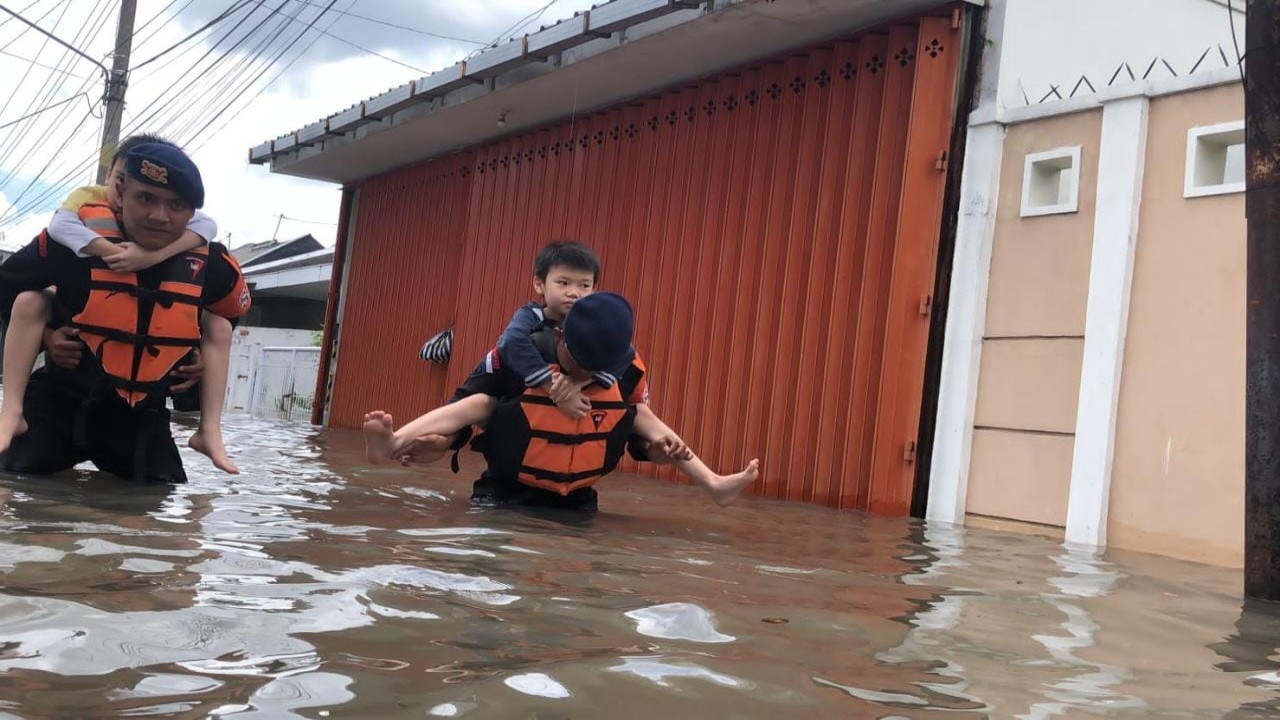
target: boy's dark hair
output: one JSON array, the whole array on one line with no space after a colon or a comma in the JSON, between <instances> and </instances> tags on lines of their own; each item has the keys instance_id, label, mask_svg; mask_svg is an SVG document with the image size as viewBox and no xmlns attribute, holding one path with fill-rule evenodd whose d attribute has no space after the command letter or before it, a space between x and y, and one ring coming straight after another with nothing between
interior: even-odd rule
<instances>
[{"instance_id":1,"label":"boy's dark hair","mask_svg":"<svg viewBox=\"0 0 1280 720\"><path fill-rule=\"evenodd\" d=\"M557 266L562 266L578 270L592 272L593 282L598 281L600 266L599 260L593 251L582 243L575 241L557 241L549 244L540 250L534 261L534 275L540 280L545 281L551 269Z\"/></svg>"},{"instance_id":2,"label":"boy's dark hair","mask_svg":"<svg viewBox=\"0 0 1280 720\"><path fill-rule=\"evenodd\" d=\"M129 136L118 144L112 157L111 166L118 160L122 159L133 149L138 146L145 144L159 144L171 146L177 148L177 144L156 134L150 133L140 133Z\"/></svg>"}]
</instances>

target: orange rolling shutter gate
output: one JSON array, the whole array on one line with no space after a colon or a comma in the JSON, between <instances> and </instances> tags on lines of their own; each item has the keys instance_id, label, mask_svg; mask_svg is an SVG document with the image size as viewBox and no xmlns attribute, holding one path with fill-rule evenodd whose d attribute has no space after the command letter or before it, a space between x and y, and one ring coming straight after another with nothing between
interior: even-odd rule
<instances>
[{"instance_id":1,"label":"orange rolling shutter gate","mask_svg":"<svg viewBox=\"0 0 1280 720\"><path fill-rule=\"evenodd\" d=\"M346 279L341 339L328 407L333 427L357 427L364 411L382 407L404 420L440 404L493 344L516 307L532 299L531 260L540 246L553 239L577 238L597 250L604 266L599 288L622 292L637 308L637 347L650 368L653 408L717 471L737 470L755 455L762 459L764 495L896 515L907 514L911 502L934 286L964 33L951 13L905 21L738 69L642 99L367 179L360 187ZM454 353L448 366L423 363L416 355L423 340L453 323Z\"/></svg>"}]
</instances>

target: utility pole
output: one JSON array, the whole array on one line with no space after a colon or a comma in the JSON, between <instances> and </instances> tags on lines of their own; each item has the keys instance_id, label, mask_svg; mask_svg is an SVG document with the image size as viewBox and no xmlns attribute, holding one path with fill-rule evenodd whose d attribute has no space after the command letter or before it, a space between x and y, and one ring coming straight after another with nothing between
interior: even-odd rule
<instances>
[{"instance_id":1,"label":"utility pole","mask_svg":"<svg viewBox=\"0 0 1280 720\"><path fill-rule=\"evenodd\" d=\"M106 103L105 118L97 175L97 185L105 184L112 157L120 139L120 134L136 11L136 0L122 0L117 30L112 67L106 81L105 95L104 99Z\"/></svg>"},{"instance_id":2,"label":"utility pole","mask_svg":"<svg viewBox=\"0 0 1280 720\"><path fill-rule=\"evenodd\" d=\"M1246 155L1247 277L1245 558L1245 596L1252 598L1280 601L1280 71L1280 0L1248 0L1246 7L1245 151Z\"/></svg>"}]
</instances>

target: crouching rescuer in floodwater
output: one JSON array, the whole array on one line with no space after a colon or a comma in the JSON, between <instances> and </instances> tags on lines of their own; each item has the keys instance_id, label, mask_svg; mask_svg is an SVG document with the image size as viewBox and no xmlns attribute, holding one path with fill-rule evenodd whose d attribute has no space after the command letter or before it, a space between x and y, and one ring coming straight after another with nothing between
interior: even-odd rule
<instances>
[{"instance_id":1,"label":"crouching rescuer in floodwater","mask_svg":"<svg viewBox=\"0 0 1280 720\"><path fill-rule=\"evenodd\" d=\"M613 293L593 293L575 302L560 327L539 326L529 338L556 375L550 391L527 387L521 375L506 368L492 351L456 392L451 404L420 417L393 432L392 418L382 411L368 414L365 425L370 459L376 462L406 455L422 461L439 455L447 444L459 449L468 439L470 425L485 426L471 446L484 454L488 467L473 489L473 503L549 507L594 510L597 506L595 483L612 472L627 452L635 459L675 464L720 505L728 505L758 477L758 462L753 460L745 471L731 475L716 475L648 408L646 368L631 346L633 315L627 300ZM590 408L579 418L561 412L552 396L567 388L581 392ZM625 365L627 369L608 387L600 386L596 373ZM463 434L449 441L441 438L456 433L464 422Z\"/></svg>"}]
</instances>

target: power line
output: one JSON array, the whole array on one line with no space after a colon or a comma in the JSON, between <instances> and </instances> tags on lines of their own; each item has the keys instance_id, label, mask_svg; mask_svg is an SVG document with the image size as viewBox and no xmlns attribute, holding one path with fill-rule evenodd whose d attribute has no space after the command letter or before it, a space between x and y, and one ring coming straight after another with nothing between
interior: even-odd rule
<instances>
[{"instance_id":1,"label":"power line","mask_svg":"<svg viewBox=\"0 0 1280 720\"><path fill-rule=\"evenodd\" d=\"M538 21L550 8L556 4L559 0L552 0L534 14L534 16L522 24L513 31L509 32L509 36L513 37L526 27L531 24Z\"/></svg>"},{"instance_id":2,"label":"power line","mask_svg":"<svg viewBox=\"0 0 1280 720\"><path fill-rule=\"evenodd\" d=\"M207 122L190 136L192 142L204 136L209 127L239 103L242 108L253 102L310 50L322 35L317 24L328 13L333 10L338 0L332 0L323 10L310 20L304 28L266 63L263 67L248 80L221 109L209 116ZM63 191L65 187L74 181L75 177L81 175L84 171L83 166L97 157L96 151L86 162L74 165L56 181L30 198L26 198L27 194L40 179L40 176L30 182L18 199L27 199L24 203L14 202L8 212L3 213L6 219L16 216L20 219L42 207L48 201L49 197ZM240 103L241 98L257 84L259 80L290 52L296 44L306 36L312 28L318 31L301 50L296 54L265 83L258 87L257 91L244 103ZM86 115L63 143L54 156L60 156L65 148L78 134L88 120ZM254 58L259 57L274 43L274 39L281 36L280 32L272 33L272 38L264 43L260 43L257 52L252 54ZM226 73L224 79L237 77L236 71L246 61L243 60ZM227 58L227 54L223 54L203 70L206 74L215 66ZM193 72L210 53L208 51L188 69L187 73ZM338 19L333 17L322 29L326 32L335 25ZM172 105L172 99L164 102L157 112L163 111ZM226 126L235 117L233 116L220 123L219 129ZM207 115L208 110L203 110L195 116L202 119ZM262 23L258 23L257 27L248 34L252 36L262 27ZM176 82L173 87L190 89L189 85L185 86ZM234 29L215 45L215 48L229 37ZM286 17L281 26L287 25L290 18ZM208 137L199 144L200 148L207 143ZM297 1L307 5L320 6L298 0ZM346 11L340 10L336 14L346 14ZM257 5L263 5L260 0ZM235 9L244 6L240 4ZM186 111L180 111L181 116ZM149 118L138 123L146 122ZM187 52L195 48L188 48ZM217 96L223 96L220 92Z\"/></svg>"},{"instance_id":3,"label":"power line","mask_svg":"<svg viewBox=\"0 0 1280 720\"><path fill-rule=\"evenodd\" d=\"M42 1L40 0L34 0L30 4L20 10L19 13L24 15ZM28 30L21 30L16 36L3 46L6 47L14 42L24 34ZM0 19L0 27L2 27L10 22L13 18L12 15ZM54 7L49 9L38 20L42 20L57 8L56 4Z\"/></svg>"},{"instance_id":4,"label":"power line","mask_svg":"<svg viewBox=\"0 0 1280 720\"><path fill-rule=\"evenodd\" d=\"M27 138L36 124L27 124L22 130L11 137L13 142L0 159L0 165L8 163L13 167L0 182L0 189L7 187L22 169L26 167L44 146L53 142L59 135L63 126L74 115L62 113L49 125L41 129L39 134L44 142L32 139L27 148L20 156L10 162L8 160ZM41 164L35 178L38 181L53 171L53 164L60 156L59 152L49 160ZM68 141L78 135L88 119L84 119L77 126L71 129ZM85 80L77 90L78 93L87 95L87 90L92 84L92 80ZM95 105L88 103L88 116L94 118L102 117L94 113Z\"/></svg>"},{"instance_id":5,"label":"power line","mask_svg":"<svg viewBox=\"0 0 1280 720\"><path fill-rule=\"evenodd\" d=\"M369 54L426 75L429 71L423 69L382 54L341 37L322 29L317 32ZM303 3L309 5L312 3Z\"/></svg>"},{"instance_id":6,"label":"power line","mask_svg":"<svg viewBox=\"0 0 1280 720\"><path fill-rule=\"evenodd\" d=\"M174 80L168 82L168 88L133 116L130 125L132 129L155 123L157 119L167 114L169 118L159 127L147 127L152 131L167 132L204 99L216 100L228 93L242 67L260 57L288 24L286 16L280 20L274 33L268 32L269 38L244 55L228 71L216 70L231 56L234 50L251 39L269 22L271 13L259 20L234 43L203 68L200 65L233 36L262 6L262 0L256 0L254 7L223 34ZM198 49L197 45L188 45L179 55L184 56ZM199 87L199 93L183 93L183 88ZM288 3L284 0L280 4L281 9Z\"/></svg>"},{"instance_id":7,"label":"power line","mask_svg":"<svg viewBox=\"0 0 1280 720\"><path fill-rule=\"evenodd\" d=\"M31 73L33 66L28 66L21 77L3 106L0 106L0 110L7 108L9 103L22 89ZM54 24L55 30L65 17L66 13L69 8L69 0L65 0L62 4L63 8L62 12ZM36 52L37 59L42 54L48 45L49 40L46 36ZM38 19L43 20L58 7L56 5Z\"/></svg>"},{"instance_id":8,"label":"power line","mask_svg":"<svg viewBox=\"0 0 1280 720\"><path fill-rule=\"evenodd\" d=\"M30 21L16 12L11 10L4 5L0 5L0 11L6 12L26 25L56 42L77 55L93 63L100 68L105 75L109 74L105 66L96 59L88 55Z\"/></svg>"},{"instance_id":9,"label":"power line","mask_svg":"<svg viewBox=\"0 0 1280 720\"><path fill-rule=\"evenodd\" d=\"M325 28L316 30L321 34L355 48L368 54L425 75L428 71L372 50L328 31L327 27L332 27L332 23ZM316 7L323 7L306 0L294 0L301 5ZM292 22L303 23L296 15L288 17ZM281 13L281 9L269 11L273 14Z\"/></svg>"},{"instance_id":10,"label":"power line","mask_svg":"<svg viewBox=\"0 0 1280 720\"><path fill-rule=\"evenodd\" d=\"M425 74L429 71L417 67L380 53L360 45L330 32L326 29L318 29L319 33L369 54L388 61L417 72ZM306 0L295 0L301 4L316 7L321 7ZM303 22L295 18L295 22Z\"/></svg>"},{"instance_id":11,"label":"power line","mask_svg":"<svg viewBox=\"0 0 1280 720\"><path fill-rule=\"evenodd\" d=\"M80 89L83 90L94 78L70 74L69 70L75 59L73 52L64 51L53 70L55 75L47 78L36 93L34 102L27 109L53 100L65 84L68 77L76 77L86 82ZM98 4L86 15L86 19L73 36L70 44L76 47L89 45L96 31L101 25L110 9L110 0L98 0Z\"/></svg>"},{"instance_id":12,"label":"power line","mask_svg":"<svg viewBox=\"0 0 1280 720\"><path fill-rule=\"evenodd\" d=\"M495 47L509 36L514 36L514 34L524 27L540 18L548 10L560 0L551 0L540 9L529 14L518 20L511 26L499 34L494 40L482 47L474 50L466 56L468 59L478 54L489 47Z\"/></svg>"},{"instance_id":13,"label":"power line","mask_svg":"<svg viewBox=\"0 0 1280 720\"><path fill-rule=\"evenodd\" d=\"M4 167L7 161L17 147L19 142L26 136L26 132L20 132L6 138L4 142L0 144L0 167ZM34 66L28 66L22 77L14 88L11 95L10 100L18 95L25 86L27 80ZM30 111L39 105L39 97L47 85L42 85L32 94L32 102L23 110L23 114ZM65 17L70 6L70 2L65 2L61 13L53 25L55 32ZM16 164L13 169L0 180L0 189L4 188L20 167ZM51 36L45 32L45 37L36 53L38 58L48 46ZM65 60L65 56L58 61L59 68ZM0 111L8 108L10 103L6 102Z\"/></svg>"},{"instance_id":14,"label":"power line","mask_svg":"<svg viewBox=\"0 0 1280 720\"><path fill-rule=\"evenodd\" d=\"M210 79L210 74L238 47L250 38L266 24L268 18L263 18L242 37L221 53L199 73L199 77L187 80L206 59L236 32L256 11L256 7L239 20L220 37L175 80L169 86L166 92L162 93L138 113L142 117L134 122L133 127L149 124L175 106L174 103L180 100L183 89L190 89L203 77L204 82L198 84L216 86L226 81L230 73L217 80ZM198 94L190 93L186 105L164 124L165 128L203 97L216 97L222 93L202 92ZM189 46L182 54L195 50L197 46ZM280 27L286 25L282 20Z\"/></svg>"},{"instance_id":15,"label":"power line","mask_svg":"<svg viewBox=\"0 0 1280 720\"><path fill-rule=\"evenodd\" d=\"M26 202L23 206L19 207L17 202L13 203L9 211L0 216L0 220L15 216L18 221L37 210L53 196L65 191L65 188L73 182L75 177L84 171L78 165L73 167L49 187ZM237 94L216 113L193 135L192 139L199 137L207 128L235 104L245 92L249 88L264 74L285 54L315 25L338 0L333 0L325 11L317 14L308 25L297 35L271 60L254 76L247 83ZM273 82L306 52L321 37L317 34L306 47L299 53L274 77L251 98L250 103L254 99ZM211 49L186 71L188 73L195 69L200 63L212 50ZM278 30L262 49L265 50L275 38L281 36ZM249 33L250 37L266 22L265 18ZM236 28L233 28L221 39L215 44L214 48L234 32ZM19 197L24 197L26 193L39 178L35 178ZM225 59L228 55L222 54L214 61L214 65ZM62 148L58 150L55 156L59 155L68 143L64 143ZM98 154L94 153L86 163L95 159ZM282 21L280 27L287 26L288 22ZM332 27L333 20L325 27ZM162 111L165 107L160 107L156 112ZM141 122L149 122L150 118ZM229 118L223 125L230 122ZM154 111L150 117L154 117ZM243 37L240 42L244 41Z\"/></svg>"},{"instance_id":16,"label":"power line","mask_svg":"<svg viewBox=\"0 0 1280 720\"><path fill-rule=\"evenodd\" d=\"M61 101L34 111L6 123L0 124L0 129L5 129L57 107L64 105L82 97L87 97L86 93L80 92ZM89 110L92 111L92 105Z\"/></svg>"},{"instance_id":17,"label":"power line","mask_svg":"<svg viewBox=\"0 0 1280 720\"><path fill-rule=\"evenodd\" d=\"M1233 45L1237 60L1237 65L1243 85L1246 81L1244 67L1243 64L1243 58L1240 52L1234 20L1235 13L1232 0L1227 0L1227 6Z\"/></svg>"},{"instance_id":18,"label":"power line","mask_svg":"<svg viewBox=\"0 0 1280 720\"><path fill-rule=\"evenodd\" d=\"M186 0L184 5L171 13L167 11L180 0L171 0L171 2L135 31L135 41L132 49L135 53L159 34L163 29L171 24L196 1L194 0ZM145 37L141 37L142 33L157 20L167 14L165 21L154 27Z\"/></svg>"},{"instance_id":19,"label":"power line","mask_svg":"<svg viewBox=\"0 0 1280 720\"><path fill-rule=\"evenodd\" d=\"M165 16L169 9L173 7L180 0L171 0L168 4L135 30L134 35L139 35L144 31L153 23L161 17ZM181 9L169 16L166 21L159 26L152 32L152 36L162 28L170 23L187 7L195 0L187 0L187 4ZM144 41L140 39L139 44Z\"/></svg>"},{"instance_id":20,"label":"power line","mask_svg":"<svg viewBox=\"0 0 1280 720\"><path fill-rule=\"evenodd\" d=\"M263 85L256 92L242 107L248 107L270 87L315 45L321 36L317 35L296 55L269 80ZM220 125L202 141L192 149L192 155L205 146L211 138L216 136L235 118L234 114ZM338 18L334 18L325 28L330 28L337 22ZM352 0L348 8L352 7L357 0Z\"/></svg>"},{"instance_id":21,"label":"power line","mask_svg":"<svg viewBox=\"0 0 1280 720\"><path fill-rule=\"evenodd\" d=\"M248 4L248 0L241 0L205 24L185 37L159 53L133 67L135 71L159 59L178 47L193 39Z\"/></svg>"},{"instance_id":22,"label":"power line","mask_svg":"<svg viewBox=\"0 0 1280 720\"><path fill-rule=\"evenodd\" d=\"M12 168L0 183L0 188L6 187L38 152L43 147L53 142L63 124L73 116L63 113L52 124L41 132L48 142L33 142L19 158L12 162ZM70 132L59 149L53 155L50 161L42 165L32 180L13 201L14 207L23 198L47 175L54 171L53 164L72 141L77 140L89 119L96 117L91 103L88 113ZM110 0L101 0L87 16L73 42L87 45L93 35L103 29L105 18L112 8ZM0 165L4 165L26 138L35 124L27 124L22 130L11 137L13 141L0 157ZM51 101L66 83L65 75L51 87L47 79L45 86L48 90L42 98L38 97L29 108ZM94 78L85 78L77 91L83 93L91 86ZM75 60L71 55L64 53L59 63L59 68L65 62L69 64ZM38 193L35 202L43 202L44 196L48 194L47 190L43 193Z\"/></svg>"},{"instance_id":23,"label":"power line","mask_svg":"<svg viewBox=\"0 0 1280 720\"><path fill-rule=\"evenodd\" d=\"M338 14L385 26L403 30L434 38L462 42L482 46L486 46L485 42L427 31L370 17L347 11L335 10ZM317 3L306 0L297 0L304 4L316 7L322 7Z\"/></svg>"},{"instance_id":24,"label":"power line","mask_svg":"<svg viewBox=\"0 0 1280 720\"><path fill-rule=\"evenodd\" d=\"M70 164L62 176L27 201L20 209L15 199L11 206L16 210L17 222L43 207L50 199L61 196L70 185L74 182L76 177L84 174L86 168L95 168L98 160L98 153L96 149L91 155L80 161ZM74 130L70 138L74 138L84 125L84 119ZM89 136L90 141L96 140L96 131ZM0 220L4 220L5 215L0 214ZM39 175L32 183L39 180Z\"/></svg>"},{"instance_id":25,"label":"power line","mask_svg":"<svg viewBox=\"0 0 1280 720\"><path fill-rule=\"evenodd\" d=\"M201 96L193 96L183 106L173 111L165 125L165 132L174 133L175 140L185 137L204 119L225 105L224 99L235 96L258 63L269 61L268 55L284 45L285 40L276 45L276 41L284 37L290 27L289 20L306 11L305 5L297 4L287 13L282 12L291 0L282 0L276 8L278 14L269 12L256 23L249 35L240 41L247 40L262 29L266 34L246 53L241 54L231 67L227 68L216 81L211 81L210 90ZM273 27L267 28L273 15L279 15Z\"/></svg>"},{"instance_id":26,"label":"power line","mask_svg":"<svg viewBox=\"0 0 1280 720\"><path fill-rule=\"evenodd\" d=\"M111 10L110 0L99 0L73 37L72 43L87 45L97 31L103 26L105 17ZM38 90L27 108L27 112L51 102L66 84L67 78L50 76ZM12 163L13 167L0 182L0 189L6 186L39 150L41 143L33 143ZM12 142L0 157L0 163L7 162L35 128L33 124L28 124L10 138ZM70 115L59 116L42 134L51 142ZM57 64L60 70L65 62L69 66L75 60L72 55L65 52ZM84 92L92 84L93 78L83 80L77 91ZM47 166L42 166L36 177L37 181L50 170ZM91 104L89 114L95 117Z\"/></svg>"},{"instance_id":27,"label":"power line","mask_svg":"<svg viewBox=\"0 0 1280 720\"><path fill-rule=\"evenodd\" d=\"M319 20L331 10L338 0L330 0L329 4L317 14L301 32L278 54L252 78L240 92L230 102L214 115L193 135L191 139L198 137L223 114L234 105L245 92L287 53L304 36L310 31ZM302 52L310 48L309 44ZM303 54L299 53L298 58Z\"/></svg>"},{"instance_id":28,"label":"power line","mask_svg":"<svg viewBox=\"0 0 1280 720\"><path fill-rule=\"evenodd\" d=\"M185 137L205 115L210 114L218 99L233 95L255 63L262 61L275 42L283 36L290 25L289 21L304 12L304 6L298 3L290 15L282 12L290 0L282 0L275 12L269 12L241 42L247 39L267 25L273 15L279 14L279 21L250 52L241 56L222 76L204 96L214 100L199 108L199 112L186 113L201 101L201 97L194 97L173 115L164 128L167 133L172 125L178 127L171 131L178 137ZM230 54L233 46L224 56Z\"/></svg>"},{"instance_id":29,"label":"power line","mask_svg":"<svg viewBox=\"0 0 1280 720\"><path fill-rule=\"evenodd\" d=\"M337 226L336 222L312 221L281 215L278 216L283 220L306 224L314 225Z\"/></svg>"},{"instance_id":30,"label":"power line","mask_svg":"<svg viewBox=\"0 0 1280 720\"><path fill-rule=\"evenodd\" d=\"M28 191L47 174L62 171L53 169L57 158L62 157L62 149L79 136L89 117L100 117L93 113L93 108L91 104L88 116L81 119L80 123L72 130L63 145L49 163L42 165L40 171L30 184L13 202L13 207L20 215L46 201L49 196L58 192L67 184L67 180L80 173L83 165L96 161L97 151L86 161L73 163L70 170L52 187L47 187L34 198L29 200L26 208L19 208L18 200L26 196ZM37 151L39 145L33 145L14 165L13 169L0 185L0 189L9 183L12 178L29 158ZM50 138L57 136L57 130L69 116L63 113L50 127L45 129L44 134ZM78 91L87 95L86 90L92 82L93 78L85 78ZM4 154L7 158L17 146L16 145ZM0 165L4 164L4 159L0 157ZM105 6L110 11L110 4ZM33 126L28 125L26 131Z\"/></svg>"},{"instance_id":31,"label":"power line","mask_svg":"<svg viewBox=\"0 0 1280 720\"><path fill-rule=\"evenodd\" d=\"M92 113L86 113L82 118L78 126L59 147L54 153L54 157L59 156L76 136L83 127L86 122L92 117ZM41 175L36 175L11 203L10 211L18 207L17 203L24 197L41 177ZM20 217L26 214L39 205L44 200L40 200L35 203L29 202L27 206L15 214ZM0 221L10 216L11 212L7 211L0 215Z\"/></svg>"},{"instance_id":32,"label":"power line","mask_svg":"<svg viewBox=\"0 0 1280 720\"><path fill-rule=\"evenodd\" d=\"M98 153L96 149L93 154L81 161L71 164L64 174L45 189L29 200L25 206L19 208L15 201L11 205L16 211L14 222L19 222L27 216L40 209L53 197L60 197L71 184L75 182L76 176L84 174L86 167L95 169L98 159ZM4 220L8 215L0 214L0 221ZM91 141L96 139L96 132L90 137ZM79 132L83 123L75 129Z\"/></svg>"},{"instance_id":33,"label":"power line","mask_svg":"<svg viewBox=\"0 0 1280 720\"><path fill-rule=\"evenodd\" d=\"M0 55L11 57L15 59L29 63L33 65L78 79L92 79L92 77L77 74L66 70L62 70L55 67L38 61L34 59L22 56L0 48Z\"/></svg>"},{"instance_id":34,"label":"power line","mask_svg":"<svg viewBox=\"0 0 1280 720\"><path fill-rule=\"evenodd\" d=\"M247 18L252 16L254 9L250 9L249 14L209 47L196 62L196 65L211 54L219 45L233 34L234 30L240 26ZM146 77L151 77L166 65L160 65L138 74L136 65L131 69L130 76L131 81L136 81ZM177 62L179 58L186 56L200 49L200 45L188 43L177 55L173 57L167 65L171 65ZM248 0L229 10L237 12L247 4ZM263 0L255 0L257 5L261 6ZM183 74L190 73L190 68ZM169 89L174 89L172 83Z\"/></svg>"}]
</instances>

